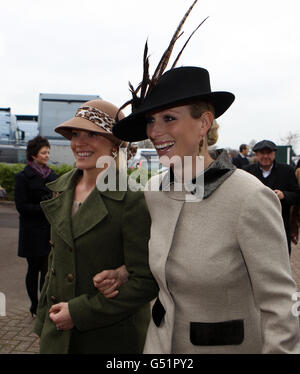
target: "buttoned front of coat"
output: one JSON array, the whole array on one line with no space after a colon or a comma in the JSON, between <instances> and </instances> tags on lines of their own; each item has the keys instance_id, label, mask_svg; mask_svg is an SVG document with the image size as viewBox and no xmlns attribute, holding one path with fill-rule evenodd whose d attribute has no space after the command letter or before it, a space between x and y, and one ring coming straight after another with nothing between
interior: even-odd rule
<instances>
[{"instance_id":1,"label":"buttoned front of coat","mask_svg":"<svg viewBox=\"0 0 300 374\"><path fill-rule=\"evenodd\" d=\"M51 224L52 246L49 261L49 269L41 296L35 328L35 332L41 336L41 353L138 353L142 350L147 326L149 321L149 302L157 295L157 286L148 267L148 245L150 221L142 193L127 191L100 192L95 188L81 206L75 215L71 218L71 210L75 185L80 174L78 170L69 173L48 187L57 195L52 199L41 204L47 218ZM130 278L119 290L118 296L113 299L107 299L99 293L93 284L93 277L103 270L116 268L125 263ZM60 302L68 302L70 313L75 327L69 331L58 331L48 315L49 307Z\"/></svg>"}]
</instances>

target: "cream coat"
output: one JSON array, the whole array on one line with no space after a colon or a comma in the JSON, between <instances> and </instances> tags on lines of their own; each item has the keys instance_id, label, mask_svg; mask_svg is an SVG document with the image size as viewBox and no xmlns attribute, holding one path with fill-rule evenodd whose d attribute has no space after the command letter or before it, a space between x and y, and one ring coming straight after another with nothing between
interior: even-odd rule
<instances>
[{"instance_id":1,"label":"cream coat","mask_svg":"<svg viewBox=\"0 0 300 374\"><path fill-rule=\"evenodd\" d=\"M158 328L151 319L148 330L144 353L190 353L216 353L300 353L299 334L299 321L291 312L293 303L292 296L297 290L291 275L287 246L279 200L273 192L256 178L242 170L235 170L209 197L199 202L185 202L185 193L171 191L167 192L145 191L146 200L152 220L151 236L149 244L150 260L150 268L160 288L159 298L166 312ZM216 322L239 321L231 330L218 330ZM234 342L235 329L237 328L240 341ZM158 177L153 177L151 185L158 184ZM203 345L203 341L207 340L206 332L211 345ZM218 345L218 339L225 340L226 344ZM216 342L212 333L216 327Z\"/></svg>"}]
</instances>

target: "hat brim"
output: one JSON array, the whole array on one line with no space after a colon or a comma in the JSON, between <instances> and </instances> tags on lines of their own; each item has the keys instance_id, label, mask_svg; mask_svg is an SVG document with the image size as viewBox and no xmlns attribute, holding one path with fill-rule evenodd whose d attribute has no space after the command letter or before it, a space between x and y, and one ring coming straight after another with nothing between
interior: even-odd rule
<instances>
[{"instance_id":1,"label":"hat brim","mask_svg":"<svg viewBox=\"0 0 300 374\"><path fill-rule=\"evenodd\" d=\"M72 130L75 129L87 131L91 131L97 133L98 133L105 137L111 141L115 144L120 144L122 141L112 134L109 133L102 128L98 126L92 122L84 118L80 117L75 117L62 123L55 128L54 131L60 134L69 140L71 140L72 136Z\"/></svg>"},{"instance_id":2,"label":"hat brim","mask_svg":"<svg viewBox=\"0 0 300 374\"><path fill-rule=\"evenodd\" d=\"M253 152L258 152L266 149L272 151L277 151L277 147L263 146L264 147L260 147L255 149L253 147L252 151L253 149Z\"/></svg>"},{"instance_id":3,"label":"hat brim","mask_svg":"<svg viewBox=\"0 0 300 374\"><path fill-rule=\"evenodd\" d=\"M163 102L163 101L158 104L152 104L149 102L143 104L135 111L115 124L112 131L117 138L131 142L136 141L140 141L148 138L146 131L146 120L145 116L147 113L180 105L191 104L193 101L200 100L206 101L212 104L215 110L215 118L220 117L231 105L236 97L231 92L219 91L217 92L210 92L206 94L196 95L188 97L177 98L176 100L170 100Z\"/></svg>"}]
</instances>

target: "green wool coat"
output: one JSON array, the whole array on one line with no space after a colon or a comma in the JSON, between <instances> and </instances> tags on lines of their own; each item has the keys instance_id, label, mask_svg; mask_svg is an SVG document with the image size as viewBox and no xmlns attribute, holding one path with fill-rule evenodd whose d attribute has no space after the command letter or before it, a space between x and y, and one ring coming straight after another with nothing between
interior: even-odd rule
<instances>
[{"instance_id":1,"label":"green wool coat","mask_svg":"<svg viewBox=\"0 0 300 374\"><path fill-rule=\"evenodd\" d=\"M47 185L57 196L40 204L51 226L51 241L52 249L49 256L49 268L41 295L34 330L41 338L40 353L109 353L113 354L124 353L138 353L142 352L150 314L149 302L156 296L158 288L148 266L148 245L150 226L150 220L142 192L127 191L101 192L95 188L81 206L75 215L71 217L74 189L82 171L75 169ZM93 284L93 277L103 270L116 268L125 263L130 279L120 287L118 295L112 299L107 299L97 291ZM60 302L68 302L71 316L75 327L68 331L57 331L55 324L49 318L48 311L52 305Z\"/></svg>"}]
</instances>

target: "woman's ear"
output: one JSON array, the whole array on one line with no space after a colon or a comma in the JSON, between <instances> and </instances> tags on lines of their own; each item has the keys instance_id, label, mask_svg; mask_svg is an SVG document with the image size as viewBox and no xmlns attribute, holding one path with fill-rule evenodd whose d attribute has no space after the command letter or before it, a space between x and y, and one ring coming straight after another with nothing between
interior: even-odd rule
<instances>
[{"instance_id":1,"label":"woman's ear","mask_svg":"<svg viewBox=\"0 0 300 374\"><path fill-rule=\"evenodd\" d=\"M201 122L201 128L200 126L201 135L204 136L206 135L210 128L212 124L214 117L213 119L213 114L209 111L207 111L203 113L200 118Z\"/></svg>"}]
</instances>

